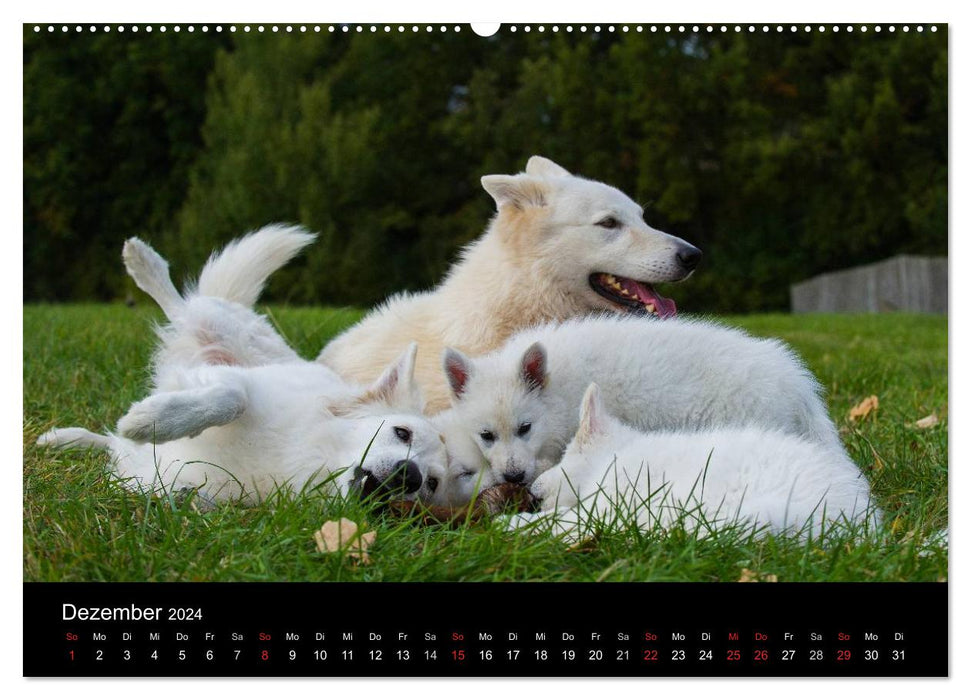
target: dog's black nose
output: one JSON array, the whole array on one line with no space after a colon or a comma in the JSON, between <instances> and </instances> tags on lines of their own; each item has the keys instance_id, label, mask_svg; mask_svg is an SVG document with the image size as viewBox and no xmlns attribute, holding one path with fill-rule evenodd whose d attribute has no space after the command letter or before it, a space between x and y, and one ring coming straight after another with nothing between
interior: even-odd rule
<instances>
[{"instance_id":1,"label":"dog's black nose","mask_svg":"<svg viewBox=\"0 0 971 700\"><path fill-rule=\"evenodd\" d=\"M394 465L394 470L392 475L388 480L389 485L393 488L403 488L406 493L411 493L418 490L422 486L423 478L421 472L417 464L410 460L401 460Z\"/></svg>"},{"instance_id":2,"label":"dog's black nose","mask_svg":"<svg viewBox=\"0 0 971 700\"><path fill-rule=\"evenodd\" d=\"M503 475L505 482L510 483L518 484L523 482L525 477L525 472L521 470L517 471L512 471L504 472Z\"/></svg>"},{"instance_id":3,"label":"dog's black nose","mask_svg":"<svg viewBox=\"0 0 971 700\"><path fill-rule=\"evenodd\" d=\"M686 245L677 251L676 256L680 264L687 270L694 270L698 265L702 257L702 250L690 245Z\"/></svg>"}]
</instances>

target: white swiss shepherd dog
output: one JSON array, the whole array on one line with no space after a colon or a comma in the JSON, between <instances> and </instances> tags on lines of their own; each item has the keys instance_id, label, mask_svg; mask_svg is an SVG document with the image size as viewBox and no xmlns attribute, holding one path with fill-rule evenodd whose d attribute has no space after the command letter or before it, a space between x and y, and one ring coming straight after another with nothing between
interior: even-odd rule
<instances>
[{"instance_id":1,"label":"white swiss shepherd dog","mask_svg":"<svg viewBox=\"0 0 971 700\"><path fill-rule=\"evenodd\" d=\"M800 436L843 455L843 446L821 398L819 383L790 349L777 340L755 338L739 330L710 322L675 319L659 321L611 316L580 319L523 330L498 351L473 359L453 349L446 350L443 361L452 394L453 409L435 417L437 422L450 424L450 447L463 445L459 438L475 443L492 469L483 475L470 458L454 461L444 493L469 493L476 482L483 486L504 482L529 484L544 471L557 464L578 426L578 408L586 388L592 381L601 386L608 409L624 421L642 430L689 430L753 426Z\"/></svg>"},{"instance_id":2,"label":"white swiss shepherd dog","mask_svg":"<svg viewBox=\"0 0 971 700\"><path fill-rule=\"evenodd\" d=\"M761 534L786 534L804 538L818 537L845 527L859 531L877 526L881 513L872 505L868 482L851 459L815 441L771 429L749 428L642 433L624 424L607 411L596 384L591 384L582 400L578 430L557 467L540 475L529 488L539 513L516 515L511 525L519 527L549 519L555 532L578 537L592 534L590 524L628 520L647 530L679 524L703 536L728 526L751 528Z\"/></svg>"},{"instance_id":3,"label":"white swiss shepherd dog","mask_svg":"<svg viewBox=\"0 0 971 700\"><path fill-rule=\"evenodd\" d=\"M129 274L161 307L171 322L159 329L160 343L154 362L154 389L149 397L135 404L119 422L117 434L100 435L81 428L53 429L39 438L38 444L60 447L96 447L111 452L114 472L131 488L165 492L196 490L210 503L231 500L254 503L280 487L297 491L325 482L343 495L356 490L366 495L383 491L405 497L429 497L438 479L427 479L429 472L445 473L446 453L442 436L422 414L423 404L413 378L416 347L412 344L369 386L350 385L322 364L301 359L253 307L268 277L315 237L295 227L269 226L230 244L205 265L196 288L181 296L170 281L167 263L149 246L134 238L125 243L123 255Z\"/></svg>"},{"instance_id":4,"label":"white swiss shepherd dog","mask_svg":"<svg viewBox=\"0 0 971 700\"><path fill-rule=\"evenodd\" d=\"M522 174L488 175L481 178L482 187L493 197L498 211L485 233L466 248L443 282L430 292L395 295L325 347L318 359L349 380L369 383L413 341L422 349L415 375L433 414L448 407L450 395L439 365L442 350L449 345L475 357L496 349L518 330L533 325L604 311L668 317L676 313L674 301L660 296L651 285L686 279L700 262L701 251L686 242L648 226L641 206L612 186L575 176L548 159L533 155Z\"/></svg>"}]
</instances>

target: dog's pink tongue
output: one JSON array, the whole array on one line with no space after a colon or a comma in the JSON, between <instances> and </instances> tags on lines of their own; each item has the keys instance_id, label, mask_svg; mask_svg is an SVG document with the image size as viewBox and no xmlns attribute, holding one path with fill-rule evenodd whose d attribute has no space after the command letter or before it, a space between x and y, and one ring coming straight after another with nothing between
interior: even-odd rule
<instances>
[{"instance_id":1,"label":"dog's pink tongue","mask_svg":"<svg viewBox=\"0 0 971 700\"><path fill-rule=\"evenodd\" d=\"M653 288L632 280L631 286L639 301L646 306L650 304L654 306L654 312L659 318L663 319L676 316L677 312L675 300L664 297L656 293Z\"/></svg>"}]
</instances>

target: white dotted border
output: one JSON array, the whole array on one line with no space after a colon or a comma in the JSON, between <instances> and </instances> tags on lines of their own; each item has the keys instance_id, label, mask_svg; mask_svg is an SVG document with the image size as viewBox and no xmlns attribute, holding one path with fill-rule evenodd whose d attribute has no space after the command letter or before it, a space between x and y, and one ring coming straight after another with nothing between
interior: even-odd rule
<instances>
[{"instance_id":1,"label":"white dotted border","mask_svg":"<svg viewBox=\"0 0 971 700\"><path fill-rule=\"evenodd\" d=\"M322 33L350 33L407 32L417 33L423 30L427 33L453 31L457 33L463 31L461 26L432 25L246 25L156 25L33 25L34 33L41 33L46 28L47 33L90 32L104 31L159 33L188 31L207 33L211 29L216 32L270 33ZM562 31L586 33L617 32L683 33L772 32L781 33L843 31L850 33L857 31L865 33L871 30L876 33L901 31L908 34L912 29L921 34L925 29L924 25L684 25L668 25L563 25L510 25L501 27L497 34L506 31L511 33L536 31L542 33L548 30L554 33ZM929 25L929 32L938 32L937 25Z\"/></svg>"}]
</instances>

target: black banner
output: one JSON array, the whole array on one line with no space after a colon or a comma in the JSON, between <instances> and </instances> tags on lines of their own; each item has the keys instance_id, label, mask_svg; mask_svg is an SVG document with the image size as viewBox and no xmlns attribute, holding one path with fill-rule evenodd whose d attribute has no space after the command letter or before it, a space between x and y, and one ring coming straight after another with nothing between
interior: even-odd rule
<instances>
[{"instance_id":1,"label":"black banner","mask_svg":"<svg viewBox=\"0 0 971 700\"><path fill-rule=\"evenodd\" d=\"M947 583L883 583L825 584L777 583L494 584L438 583L106 583L28 584L24 584L25 676L301 676L340 677L411 676L836 676L947 676Z\"/></svg>"}]
</instances>

